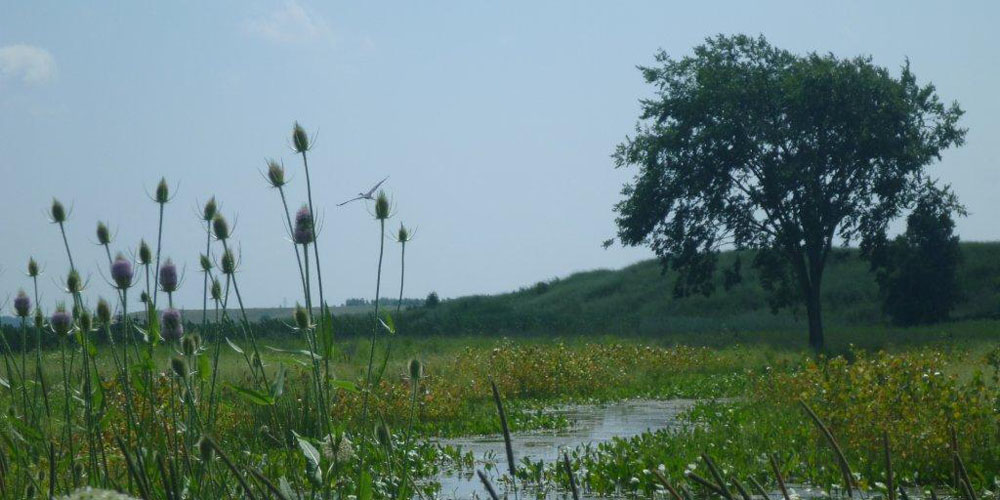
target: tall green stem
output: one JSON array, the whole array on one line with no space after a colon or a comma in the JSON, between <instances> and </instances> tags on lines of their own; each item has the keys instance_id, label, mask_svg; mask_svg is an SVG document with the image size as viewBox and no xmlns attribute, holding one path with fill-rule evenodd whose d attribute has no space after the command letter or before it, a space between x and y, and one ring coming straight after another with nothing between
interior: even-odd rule
<instances>
[{"instance_id":1,"label":"tall green stem","mask_svg":"<svg viewBox=\"0 0 1000 500\"><path fill-rule=\"evenodd\" d=\"M159 218L158 229L157 246L155 259L156 261L154 277L153 297L152 298L154 309L156 309L158 296L158 284L160 264L161 253L162 235L163 227L164 203L159 203Z\"/></svg>"},{"instance_id":2,"label":"tall green stem","mask_svg":"<svg viewBox=\"0 0 1000 500\"><path fill-rule=\"evenodd\" d=\"M381 273L384 251L384 247L385 219L379 219L380 225L380 248L377 271L376 292L374 306L374 313L372 331L370 342L370 350L367 368L366 384L363 396L362 417L362 432L367 431L367 416L369 396L372 390L372 372L379 320L380 291ZM360 455L360 471L364 471L365 452ZM363 450L367 448L367 439L362 438L362 444Z\"/></svg>"}]
</instances>

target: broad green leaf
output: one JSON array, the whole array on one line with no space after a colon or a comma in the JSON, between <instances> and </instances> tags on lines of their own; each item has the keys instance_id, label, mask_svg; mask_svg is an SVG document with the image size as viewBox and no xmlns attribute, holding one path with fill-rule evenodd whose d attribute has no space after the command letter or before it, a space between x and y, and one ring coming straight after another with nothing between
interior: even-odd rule
<instances>
[{"instance_id":1,"label":"broad green leaf","mask_svg":"<svg viewBox=\"0 0 1000 500\"><path fill-rule=\"evenodd\" d=\"M303 355L311 357L315 356L318 360L322 360L324 358L319 355L315 355L308 350L284 349L274 347L270 346L264 346L268 349L272 351L284 353Z\"/></svg>"},{"instance_id":2,"label":"broad green leaf","mask_svg":"<svg viewBox=\"0 0 1000 500\"><path fill-rule=\"evenodd\" d=\"M92 396L92 404L93 408L101 408L104 400L104 391L99 374L95 370L92 374L91 386Z\"/></svg>"},{"instance_id":3,"label":"broad green leaf","mask_svg":"<svg viewBox=\"0 0 1000 500\"><path fill-rule=\"evenodd\" d=\"M282 395L284 386L285 376L286 369L284 365L279 365L276 375L271 387L271 394L272 398L276 399Z\"/></svg>"},{"instance_id":4,"label":"broad green leaf","mask_svg":"<svg viewBox=\"0 0 1000 500\"><path fill-rule=\"evenodd\" d=\"M36 441L43 441L45 436L36 428L30 425L18 418L10 418L8 421L22 438L22 439L27 438Z\"/></svg>"},{"instance_id":5,"label":"broad green leaf","mask_svg":"<svg viewBox=\"0 0 1000 500\"><path fill-rule=\"evenodd\" d=\"M1 385L9 389L11 387L9 381L7 381L4 377L0 376L0 385Z\"/></svg>"},{"instance_id":6,"label":"broad green leaf","mask_svg":"<svg viewBox=\"0 0 1000 500\"><path fill-rule=\"evenodd\" d=\"M147 340L153 344L154 346L158 344L160 339L160 332L159 319L155 308L152 302L147 303L147 329L148 331Z\"/></svg>"},{"instance_id":7,"label":"broad green leaf","mask_svg":"<svg viewBox=\"0 0 1000 500\"><path fill-rule=\"evenodd\" d=\"M198 376L202 381L207 382L210 380L211 373L211 368L208 356L202 355L198 357Z\"/></svg>"},{"instance_id":8,"label":"broad green leaf","mask_svg":"<svg viewBox=\"0 0 1000 500\"><path fill-rule=\"evenodd\" d=\"M296 433L295 434L298 444L308 462L315 468L318 468L320 463L320 456L319 452L311 443L301 436Z\"/></svg>"},{"instance_id":9,"label":"broad green leaf","mask_svg":"<svg viewBox=\"0 0 1000 500\"><path fill-rule=\"evenodd\" d=\"M396 333L394 322L392 317L390 313L386 312L384 314L384 319L379 317L379 321L383 327L388 333L392 334Z\"/></svg>"},{"instance_id":10,"label":"broad green leaf","mask_svg":"<svg viewBox=\"0 0 1000 500\"><path fill-rule=\"evenodd\" d=\"M245 399L252 403L264 406L274 405L274 400L271 396L257 392L251 389L244 388L231 384L226 384L234 391Z\"/></svg>"},{"instance_id":11,"label":"broad green leaf","mask_svg":"<svg viewBox=\"0 0 1000 500\"><path fill-rule=\"evenodd\" d=\"M279 483L278 487L282 494L288 499L298 498L298 494L292 489L291 485L287 479L283 475L279 479Z\"/></svg>"},{"instance_id":12,"label":"broad green leaf","mask_svg":"<svg viewBox=\"0 0 1000 500\"><path fill-rule=\"evenodd\" d=\"M373 497L373 490L372 477L368 471L363 471L359 483L358 500L371 500Z\"/></svg>"},{"instance_id":13,"label":"broad green leaf","mask_svg":"<svg viewBox=\"0 0 1000 500\"><path fill-rule=\"evenodd\" d=\"M335 387L352 392L359 392L359 389L356 384L350 381L346 380L335 379L331 379L331 384Z\"/></svg>"},{"instance_id":14,"label":"broad green leaf","mask_svg":"<svg viewBox=\"0 0 1000 500\"><path fill-rule=\"evenodd\" d=\"M328 305L324 304L322 312L322 319L320 327L317 331L317 335L319 338L320 349L323 357L328 359L332 358L334 350L334 336L332 315Z\"/></svg>"},{"instance_id":15,"label":"broad green leaf","mask_svg":"<svg viewBox=\"0 0 1000 500\"><path fill-rule=\"evenodd\" d=\"M228 345L235 351L240 354L243 354L244 352L240 347L233 342L227 337L225 337L225 339Z\"/></svg>"}]
</instances>

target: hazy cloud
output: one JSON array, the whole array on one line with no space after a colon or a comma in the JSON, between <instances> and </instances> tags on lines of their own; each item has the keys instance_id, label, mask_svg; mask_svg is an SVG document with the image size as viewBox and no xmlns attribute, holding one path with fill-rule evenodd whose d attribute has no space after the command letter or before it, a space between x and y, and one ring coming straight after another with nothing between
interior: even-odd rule
<instances>
[{"instance_id":1,"label":"hazy cloud","mask_svg":"<svg viewBox=\"0 0 1000 500\"><path fill-rule=\"evenodd\" d=\"M248 20L245 26L249 33L275 43L306 43L328 41L333 41L333 32L326 20L320 15L304 7L295 0L288 0L281 7L258 18Z\"/></svg>"},{"instance_id":2,"label":"hazy cloud","mask_svg":"<svg viewBox=\"0 0 1000 500\"><path fill-rule=\"evenodd\" d=\"M20 82L26 85L35 85L47 83L56 77L57 70L55 61L51 53L44 49L35 46L23 44L14 44L0 47L0 81L11 80Z\"/></svg>"}]
</instances>

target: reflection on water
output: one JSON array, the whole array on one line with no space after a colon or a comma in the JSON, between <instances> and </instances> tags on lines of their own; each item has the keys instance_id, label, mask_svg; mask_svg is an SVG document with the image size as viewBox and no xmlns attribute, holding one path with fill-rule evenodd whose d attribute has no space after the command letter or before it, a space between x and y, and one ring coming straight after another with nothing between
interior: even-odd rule
<instances>
[{"instance_id":1,"label":"reflection on water","mask_svg":"<svg viewBox=\"0 0 1000 500\"><path fill-rule=\"evenodd\" d=\"M680 425L678 415L693 405L694 400L631 400L603 405L587 405L571 406L553 409L551 413L564 415L574 425L569 429L559 431L516 433L511 436L516 462L520 465L522 458L527 457L534 462L541 460L547 463L555 462L561 455L563 450L586 444L595 444L610 440L614 437L628 438L650 430L656 430ZM477 461L477 468L481 468L481 462L495 462L505 464L504 443L501 435L493 435L441 440L442 445L460 446L465 451L473 452ZM446 499L486 498L485 491L473 471L452 472L444 472L437 478L442 487L440 498ZM562 494L552 493L545 498L554 499L571 498ZM535 495L522 495L523 498L536 498ZM499 470L506 471L506 465L501 465Z\"/></svg>"}]
</instances>

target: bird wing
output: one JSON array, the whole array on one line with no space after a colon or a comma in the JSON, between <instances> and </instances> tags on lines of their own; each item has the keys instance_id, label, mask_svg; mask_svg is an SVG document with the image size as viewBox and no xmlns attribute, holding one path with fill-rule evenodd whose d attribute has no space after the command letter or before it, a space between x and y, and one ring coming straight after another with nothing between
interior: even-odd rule
<instances>
[{"instance_id":1,"label":"bird wing","mask_svg":"<svg viewBox=\"0 0 1000 500\"><path fill-rule=\"evenodd\" d=\"M368 191L367 196L368 197L370 198L379 187L380 186L390 177L386 176L385 178L380 181L375 185Z\"/></svg>"},{"instance_id":2,"label":"bird wing","mask_svg":"<svg viewBox=\"0 0 1000 500\"><path fill-rule=\"evenodd\" d=\"M364 199L364 197L360 196L353 198L338 204L337 206L342 206L354 201L361 200L359 199Z\"/></svg>"}]
</instances>

